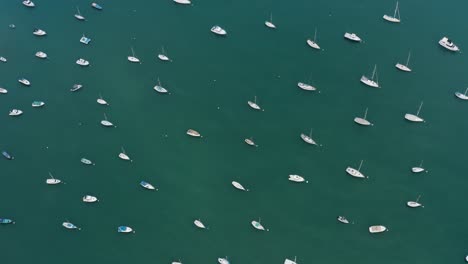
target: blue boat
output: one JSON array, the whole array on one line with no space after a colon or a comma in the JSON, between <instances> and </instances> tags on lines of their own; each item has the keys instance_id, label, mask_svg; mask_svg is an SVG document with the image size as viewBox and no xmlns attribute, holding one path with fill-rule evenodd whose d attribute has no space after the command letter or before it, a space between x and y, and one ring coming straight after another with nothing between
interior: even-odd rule
<instances>
[{"instance_id":1,"label":"blue boat","mask_svg":"<svg viewBox=\"0 0 468 264\"><path fill-rule=\"evenodd\" d=\"M121 233L128 233L133 232L133 229L131 227L125 226L119 226L118 228L118 232Z\"/></svg>"},{"instance_id":2,"label":"blue boat","mask_svg":"<svg viewBox=\"0 0 468 264\"><path fill-rule=\"evenodd\" d=\"M101 6L98 4L94 2L90 5L93 5L91 6L98 10L102 10L103 9L102 6Z\"/></svg>"},{"instance_id":3,"label":"blue boat","mask_svg":"<svg viewBox=\"0 0 468 264\"><path fill-rule=\"evenodd\" d=\"M14 158L7 152L5 151L2 151L2 155L7 159L10 160Z\"/></svg>"},{"instance_id":4,"label":"blue boat","mask_svg":"<svg viewBox=\"0 0 468 264\"><path fill-rule=\"evenodd\" d=\"M15 223L10 219L4 218L0 218L0 224L8 224Z\"/></svg>"}]
</instances>

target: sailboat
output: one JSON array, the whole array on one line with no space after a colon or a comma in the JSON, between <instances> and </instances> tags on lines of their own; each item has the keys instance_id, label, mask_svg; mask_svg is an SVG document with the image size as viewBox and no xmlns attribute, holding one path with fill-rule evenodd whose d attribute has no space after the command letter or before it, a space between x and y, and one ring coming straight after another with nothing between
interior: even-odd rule
<instances>
[{"instance_id":1,"label":"sailboat","mask_svg":"<svg viewBox=\"0 0 468 264\"><path fill-rule=\"evenodd\" d=\"M228 260L227 261L227 257L225 258L218 258L218 260L219 264L230 264Z\"/></svg>"},{"instance_id":2,"label":"sailboat","mask_svg":"<svg viewBox=\"0 0 468 264\"><path fill-rule=\"evenodd\" d=\"M64 227L67 229L77 229L82 230L73 224L73 223L66 221L67 222L63 222L62 225Z\"/></svg>"},{"instance_id":3,"label":"sailboat","mask_svg":"<svg viewBox=\"0 0 468 264\"><path fill-rule=\"evenodd\" d=\"M47 54L41 51L39 51L35 53L35 56L42 59L46 59L47 58Z\"/></svg>"},{"instance_id":4,"label":"sailboat","mask_svg":"<svg viewBox=\"0 0 468 264\"><path fill-rule=\"evenodd\" d=\"M122 152L118 155L120 159L128 161L129 161L133 162L132 161L128 155L126 153L123 147L121 147Z\"/></svg>"},{"instance_id":5,"label":"sailboat","mask_svg":"<svg viewBox=\"0 0 468 264\"><path fill-rule=\"evenodd\" d=\"M457 97L460 99L464 100L468 100L467 91L468 93L468 89L467 87L464 93L465 94L459 93L461 92L456 92L455 95Z\"/></svg>"},{"instance_id":6,"label":"sailboat","mask_svg":"<svg viewBox=\"0 0 468 264\"><path fill-rule=\"evenodd\" d=\"M419 204L419 200L421 196L422 195L419 195L416 200L417 201L409 201L407 202L407 206L411 208L424 207L420 202Z\"/></svg>"},{"instance_id":7,"label":"sailboat","mask_svg":"<svg viewBox=\"0 0 468 264\"><path fill-rule=\"evenodd\" d=\"M254 102L250 101L248 101L248 105L252 108L256 110L261 110L260 106L257 104L256 99L256 95L254 98Z\"/></svg>"},{"instance_id":8,"label":"sailboat","mask_svg":"<svg viewBox=\"0 0 468 264\"><path fill-rule=\"evenodd\" d=\"M170 61L170 60L167 56L165 52L164 47L162 47L161 55L160 53L158 56L158 58L163 61Z\"/></svg>"},{"instance_id":9,"label":"sailboat","mask_svg":"<svg viewBox=\"0 0 468 264\"><path fill-rule=\"evenodd\" d=\"M254 228L261 231L270 231L267 229L265 229L261 223L261 219L259 217L259 221L257 221L253 220L251 223Z\"/></svg>"},{"instance_id":10,"label":"sailboat","mask_svg":"<svg viewBox=\"0 0 468 264\"><path fill-rule=\"evenodd\" d=\"M120 233L131 233L131 232L135 233L135 232L131 227L127 226L119 226L117 230L119 234Z\"/></svg>"},{"instance_id":11,"label":"sailboat","mask_svg":"<svg viewBox=\"0 0 468 264\"><path fill-rule=\"evenodd\" d=\"M364 75L361 77L360 81L366 85L371 86L369 87L379 88L377 72L377 65L375 65L374 68L371 79ZM374 76L376 79L376 81L374 81Z\"/></svg>"},{"instance_id":12,"label":"sailboat","mask_svg":"<svg viewBox=\"0 0 468 264\"><path fill-rule=\"evenodd\" d=\"M383 19L389 22L396 23L400 23L400 18L399 7L399 3L397 0L396 5L396 6L393 17L385 14L383 17Z\"/></svg>"},{"instance_id":13,"label":"sailboat","mask_svg":"<svg viewBox=\"0 0 468 264\"><path fill-rule=\"evenodd\" d=\"M102 125L106 127L110 127L114 126L112 122L108 121L106 114L104 114L104 120L101 120L100 124L101 122L101 126Z\"/></svg>"},{"instance_id":14,"label":"sailboat","mask_svg":"<svg viewBox=\"0 0 468 264\"><path fill-rule=\"evenodd\" d=\"M81 20L79 21L84 21L85 19L85 17L81 15L80 11L77 5L76 9L77 7L77 14L74 15L76 19Z\"/></svg>"},{"instance_id":15,"label":"sailboat","mask_svg":"<svg viewBox=\"0 0 468 264\"><path fill-rule=\"evenodd\" d=\"M202 229L206 229L205 225L198 219L199 220L195 220L194 223L198 228Z\"/></svg>"},{"instance_id":16,"label":"sailboat","mask_svg":"<svg viewBox=\"0 0 468 264\"><path fill-rule=\"evenodd\" d=\"M109 105L106 100L104 100L101 94L99 94L99 98L97 99L97 103L101 105Z\"/></svg>"},{"instance_id":17,"label":"sailboat","mask_svg":"<svg viewBox=\"0 0 468 264\"><path fill-rule=\"evenodd\" d=\"M174 2L179 4L186 5L191 4L191 1L189 0L173 0Z\"/></svg>"},{"instance_id":18,"label":"sailboat","mask_svg":"<svg viewBox=\"0 0 468 264\"><path fill-rule=\"evenodd\" d=\"M419 165L420 166L412 167L411 170L413 173L418 173L423 172L426 170L423 167L423 160L422 160Z\"/></svg>"},{"instance_id":19,"label":"sailboat","mask_svg":"<svg viewBox=\"0 0 468 264\"><path fill-rule=\"evenodd\" d=\"M320 50L320 47L316 42L317 28L315 28L314 38L313 41L309 39L307 39L307 44L311 47L315 49Z\"/></svg>"},{"instance_id":20,"label":"sailboat","mask_svg":"<svg viewBox=\"0 0 468 264\"><path fill-rule=\"evenodd\" d=\"M366 108L365 112L364 117L360 118L362 117L355 117L354 120L355 123L365 126L374 125L371 123L366 119L368 111L368 108Z\"/></svg>"},{"instance_id":21,"label":"sailboat","mask_svg":"<svg viewBox=\"0 0 468 264\"><path fill-rule=\"evenodd\" d=\"M298 82L298 84L297 84L299 88L303 89L301 90L311 91L315 91L316 89L315 87L306 83Z\"/></svg>"},{"instance_id":22,"label":"sailboat","mask_svg":"<svg viewBox=\"0 0 468 264\"><path fill-rule=\"evenodd\" d=\"M347 167L346 170L346 172L350 175L354 177L361 178L365 178L367 177L363 175L360 171L361 168L363 163L363 160L361 160L360 164L357 170L351 167Z\"/></svg>"},{"instance_id":23,"label":"sailboat","mask_svg":"<svg viewBox=\"0 0 468 264\"><path fill-rule=\"evenodd\" d=\"M312 130L311 128L309 136L303 133L302 132L300 136L302 140L309 144L316 145L318 144L312 139Z\"/></svg>"},{"instance_id":24,"label":"sailboat","mask_svg":"<svg viewBox=\"0 0 468 264\"><path fill-rule=\"evenodd\" d=\"M394 66L398 69L405 72L410 72L412 71L411 68L408 67L409 62L411 54L411 53L410 51L405 65L398 63Z\"/></svg>"},{"instance_id":25,"label":"sailboat","mask_svg":"<svg viewBox=\"0 0 468 264\"><path fill-rule=\"evenodd\" d=\"M187 130L186 134L191 136L194 137L201 137L201 134L197 131L192 129L188 129L190 130Z\"/></svg>"},{"instance_id":26,"label":"sailboat","mask_svg":"<svg viewBox=\"0 0 468 264\"><path fill-rule=\"evenodd\" d=\"M141 186L146 189L151 190L155 190L155 187L151 184L145 181L141 181L140 183L140 187Z\"/></svg>"},{"instance_id":27,"label":"sailboat","mask_svg":"<svg viewBox=\"0 0 468 264\"><path fill-rule=\"evenodd\" d=\"M132 56L128 56L128 61L132 62L133 63L140 63L140 61L135 55L135 53L133 47L131 47Z\"/></svg>"},{"instance_id":28,"label":"sailboat","mask_svg":"<svg viewBox=\"0 0 468 264\"><path fill-rule=\"evenodd\" d=\"M61 183L61 180L57 179L56 180L50 172L49 173L50 178L46 180L46 184L51 185L55 185Z\"/></svg>"},{"instance_id":29,"label":"sailboat","mask_svg":"<svg viewBox=\"0 0 468 264\"><path fill-rule=\"evenodd\" d=\"M269 21L265 21L265 25L269 28L276 29L276 26L273 24L272 13L270 13L270 19Z\"/></svg>"},{"instance_id":30,"label":"sailboat","mask_svg":"<svg viewBox=\"0 0 468 264\"><path fill-rule=\"evenodd\" d=\"M296 256L294 259L295 260L285 259L284 264L297 264Z\"/></svg>"},{"instance_id":31,"label":"sailboat","mask_svg":"<svg viewBox=\"0 0 468 264\"><path fill-rule=\"evenodd\" d=\"M346 217L342 216L338 216L337 219L338 221L344 224L349 224L349 221Z\"/></svg>"},{"instance_id":32,"label":"sailboat","mask_svg":"<svg viewBox=\"0 0 468 264\"><path fill-rule=\"evenodd\" d=\"M420 111L423 105L423 100L420 105L416 114L417 115L409 114L405 114L404 118L409 121L414 122L424 122L424 119L420 117L419 116Z\"/></svg>"},{"instance_id":33,"label":"sailboat","mask_svg":"<svg viewBox=\"0 0 468 264\"><path fill-rule=\"evenodd\" d=\"M81 164L82 163L86 165L96 165L90 160L85 158L81 158L80 162L81 160Z\"/></svg>"},{"instance_id":34,"label":"sailboat","mask_svg":"<svg viewBox=\"0 0 468 264\"><path fill-rule=\"evenodd\" d=\"M249 190L244 188L239 182L233 181L232 180L232 185L237 189L241 190L242 191L249 191Z\"/></svg>"},{"instance_id":35,"label":"sailboat","mask_svg":"<svg viewBox=\"0 0 468 264\"><path fill-rule=\"evenodd\" d=\"M8 93L8 90L4 88L1 88L0 86L0 94L4 94Z\"/></svg>"},{"instance_id":36,"label":"sailboat","mask_svg":"<svg viewBox=\"0 0 468 264\"><path fill-rule=\"evenodd\" d=\"M168 93L168 90L163 87L162 87L159 77L158 79L158 83L155 87L154 85L154 90L160 93L164 93L162 94Z\"/></svg>"},{"instance_id":37,"label":"sailboat","mask_svg":"<svg viewBox=\"0 0 468 264\"><path fill-rule=\"evenodd\" d=\"M253 146L257 147L257 146L253 140L253 138L248 138L244 140L245 143L251 146Z\"/></svg>"}]
</instances>

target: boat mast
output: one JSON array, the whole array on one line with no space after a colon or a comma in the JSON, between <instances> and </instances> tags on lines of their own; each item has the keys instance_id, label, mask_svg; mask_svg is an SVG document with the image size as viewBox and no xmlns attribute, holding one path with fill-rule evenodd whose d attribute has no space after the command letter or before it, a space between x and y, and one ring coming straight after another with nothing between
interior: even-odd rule
<instances>
[{"instance_id":1,"label":"boat mast","mask_svg":"<svg viewBox=\"0 0 468 264\"><path fill-rule=\"evenodd\" d=\"M270 15L270 22L273 23L272 14L271 12Z\"/></svg>"},{"instance_id":2,"label":"boat mast","mask_svg":"<svg viewBox=\"0 0 468 264\"><path fill-rule=\"evenodd\" d=\"M422 160L419 166L421 168L422 168L423 162L423 160Z\"/></svg>"},{"instance_id":3,"label":"boat mast","mask_svg":"<svg viewBox=\"0 0 468 264\"><path fill-rule=\"evenodd\" d=\"M421 196L422 195L418 195L417 200L416 198L416 202L417 204L419 200Z\"/></svg>"},{"instance_id":4,"label":"boat mast","mask_svg":"<svg viewBox=\"0 0 468 264\"><path fill-rule=\"evenodd\" d=\"M53 175L49 172L48 171L49 176L53 179L54 179Z\"/></svg>"},{"instance_id":5,"label":"boat mast","mask_svg":"<svg viewBox=\"0 0 468 264\"><path fill-rule=\"evenodd\" d=\"M374 78L376 71L377 66L375 64L374 68L371 79L372 79L373 82Z\"/></svg>"},{"instance_id":6,"label":"boat mast","mask_svg":"<svg viewBox=\"0 0 468 264\"><path fill-rule=\"evenodd\" d=\"M78 15L82 16L81 15L81 14L78 6L76 7L77 9Z\"/></svg>"},{"instance_id":7,"label":"boat mast","mask_svg":"<svg viewBox=\"0 0 468 264\"><path fill-rule=\"evenodd\" d=\"M105 113L104 112L104 117L107 122L107 117Z\"/></svg>"},{"instance_id":8,"label":"boat mast","mask_svg":"<svg viewBox=\"0 0 468 264\"><path fill-rule=\"evenodd\" d=\"M396 18L396 17L397 11L399 15L398 5L399 5L398 1L397 1L395 10L394 14L394 18ZM400 17L397 18L400 19Z\"/></svg>"},{"instance_id":9,"label":"boat mast","mask_svg":"<svg viewBox=\"0 0 468 264\"><path fill-rule=\"evenodd\" d=\"M315 44L316 42L316 40L317 28L315 28L314 39Z\"/></svg>"},{"instance_id":10,"label":"boat mast","mask_svg":"<svg viewBox=\"0 0 468 264\"><path fill-rule=\"evenodd\" d=\"M359 172L363 163L363 160L361 160L358 170Z\"/></svg>"},{"instance_id":11,"label":"boat mast","mask_svg":"<svg viewBox=\"0 0 468 264\"><path fill-rule=\"evenodd\" d=\"M423 104L423 100L420 105L416 115L418 116Z\"/></svg>"},{"instance_id":12,"label":"boat mast","mask_svg":"<svg viewBox=\"0 0 468 264\"><path fill-rule=\"evenodd\" d=\"M254 96L254 102L256 105L256 96Z\"/></svg>"},{"instance_id":13,"label":"boat mast","mask_svg":"<svg viewBox=\"0 0 468 264\"><path fill-rule=\"evenodd\" d=\"M407 66L408 66L410 58L411 53L410 51L407 59L406 67Z\"/></svg>"},{"instance_id":14,"label":"boat mast","mask_svg":"<svg viewBox=\"0 0 468 264\"><path fill-rule=\"evenodd\" d=\"M313 129L311 128L310 132L309 137L312 138L312 133Z\"/></svg>"},{"instance_id":15,"label":"boat mast","mask_svg":"<svg viewBox=\"0 0 468 264\"><path fill-rule=\"evenodd\" d=\"M125 151L123 147L121 147L122 153L124 153L125 155Z\"/></svg>"},{"instance_id":16,"label":"boat mast","mask_svg":"<svg viewBox=\"0 0 468 264\"><path fill-rule=\"evenodd\" d=\"M133 57L135 57L134 52L133 46L132 48L131 46L132 56Z\"/></svg>"},{"instance_id":17,"label":"boat mast","mask_svg":"<svg viewBox=\"0 0 468 264\"><path fill-rule=\"evenodd\" d=\"M364 118L362 118L366 120L368 109L367 107L365 111Z\"/></svg>"},{"instance_id":18,"label":"boat mast","mask_svg":"<svg viewBox=\"0 0 468 264\"><path fill-rule=\"evenodd\" d=\"M467 87L464 94L466 97L467 91L468 93L468 89Z\"/></svg>"}]
</instances>

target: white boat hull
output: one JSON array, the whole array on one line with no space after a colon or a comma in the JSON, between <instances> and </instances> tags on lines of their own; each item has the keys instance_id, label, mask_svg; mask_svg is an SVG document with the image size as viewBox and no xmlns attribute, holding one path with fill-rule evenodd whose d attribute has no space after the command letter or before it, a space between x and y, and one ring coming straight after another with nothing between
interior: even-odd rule
<instances>
[{"instance_id":1,"label":"white boat hull","mask_svg":"<svg viewBox=\"0 0 468 264\"><path fill-rule=\"evenodd\" d=\"M372 80L367 78L367 77L363 75L360 80L362 83L368 86L375 88L379 88L379 84L376 82Z\"/></svg>"},{"instance_id":2,"label":"white boat hull","mask_svg":"<svg viewBox=\"0 0 468 264\"><path fill-rule=\"evenodd\" d=\"M310 47L315 49L320 50L320 46L315 42L309 39L307 39L307 43Z\"/></svg>"},{"instance_id":3,"label":"white boat hull","mask_svg":"<svg viewBox=\"0 0 468 264\"><path fill-rule=\"evenodd\" d=\"M46 184L51 185L55 185L60 183L62 182L58 179L47 179L46 182Z\"/></svg>"},{"instance_id":4,"label":"white boat hull","mask_svg":"<svg viewBox=\"0 0 468 264\"><path fill-rule=\"evenodd\" d=\"M8 93L8 90L3 88L0 88L0 92L1 94L5 94Z\"/></svg>"},{"instance_id":5,"label":"white boat hull","mask_svg":"<svg viewBox=\"0 0 468 264\"><path fill-rule=\"evenodd\" d=\"M367 120L359 117L355 117L357 118L354 118L354 122L361 125L366 126L368 126L372 124Z\"/></svg>"},{"instance_id":6,"label":"white boat hull","mask_svg":"<svg viewBox=\"0 0 468 264\"><path fill-rule=\"evenodd\" d=\"M425 169L421 167L414 167L411 169L413 173L419 173L424 171Z\"/></svg>"},{"instance_id":7,"label":"white boat hull","mask_svg":"<svg viewBox=\"0 0 468 264\"><path fill-rule=\"evenodd\" d=\"M310 91L315 91L316 89L315 87L305 83L300 82L296 85L299 85L297 86L303 90Z\"/></svg>"},{"instance_id":8,"label":"white boat hull","mask_svg":"<svg viewBox=\"0 0 468 264\"><path fill-rule=\"evenodd\" d=\"M396 68L402 71L407 72L411 72L412 70L408 67L405 65L398 63L395 65Z\"/></svg>"},{"instance_id":9,"label":"white boat hull","mask_svg":"<svg viewBox=\"0 0 468 264\"><path fill-rule=\"evenodd\" d=\"M455 95L457 97L460 99L464 100L468 100L468 96L466 96L466 95L459 92L456 92Z\"/></svg>"},{"instance_id":10,"label":"white boat hull","mask_svg":"<svg viewBox=\"0 0 468 264\"><path fill-rule=\"evenodd\" d=\"M101 105L108 105L108 104L105 100L101 99L97 99L97 103Z\"/></svg>"},{"instance_id":11,"label":"white boat hull","mask_svg":"<svg viewBox=\"0 0 468 264\"><path fill-rule=\"evenodd\" d=\"M415 115L411 114L405 114L404 118L409 121L412 122L424 122L424 119L421 118Z\"/></svg>"},{"instance_id":12,"label":"white boat hull","mask_svg":"<svg viewBox=\"0 0 468 264\"><path fill-rule=\"evenodd\" d=\"M87 195L85 196L84 196L82 200L84 201L82 202L89 203L93 203L98 201L97 197L92 196L88 195Z\"/></svg>"},{"instance_id":13,"label":"white boat hull","mask_svg":"<svg viewBox=\"0 0 468 264\"><path fill-rule=\"evenodd\" d=\"M129 156L124 153L120 153L119 156L120 159L128 161L129 160L130 160Z\"/></svg>"},{"instance_id":14,"label":"white boat hull","mask_svg":"<svg viewBox=\"0 0 468 264\"><path fill-rule=\"evenodd\" d=\"M302 176L296 175L289 175L289 176L288 180L291 181L299 183L305 182L305 180Z\"/></svg>"},{"instance_id":15,"label":"white boat hull","mask_svg":"<svg viewBox=\"0 0 468 264\"><path fill-rule=\"evenodd\" d=\"M309 144L313 145L317 145L317 143L310 137L304 134L301 134L300 136L303 141Z\"/></svg>"},{"instance_id":16,"label":"white boat hull","mask_svg":"<svg viewBox=\"0 0 468 264\"><path fill-rule=\"evenodd\" d=\"M160 54L159 53L158 57L160 60L165 61L169 61L169 59L166 55Z\"/></svg>"},{"instance_id":17,"label":"white boat hull","mask_svg":"<svg viewBox=\"0 0 468 264\"><path fill-rule=\"evenodd\" d=\"M439 41L439 45L440 45L445 48L449 50L454 52L458 52L459 50L458 46L457 46L446 37L444 37Z\"/></svg>"},{"instance_id":18,"label":"white boat hull","mask_svg":"<svg viewBox=\"0 0 468 264\"><path fill-rule=\"evenodd\" d=\"M265 26L267 26L267 27L272 29L276 29L276 27L273 23L269 21L265 21Z\"/></svg>"},{"instance_id":19,"label":"white boat hull","mask_svg":"<svg viewBox=\"0 0 468 264\"><path fill-rule=\"evenodd\" d=\"M133 63L140 63L140 60L137 58L133 56L128 56L128 61L132 62Z\"/></svg>"},{"instance_id":20,"label":"white boat hull","mask_svg":"<svg viewBox=\"0 0 468 264\"><path fill-rule=\"evenodd\" d=\"M246 189L239 183L235 181L232 181L232 185L237 189L244 191L246 191Z\"/></svg>"},{"instance_id":21,"label":"white boat hull","mask_svg":"<svg viewBox=\"0 0 468 264\"><path fill-rule=\"evenodd\" d=\"M265 231L265 228L259 223L261 222L253 221L251 223L254 228L258 230Z\"/></svg>"},{"instance_id":22,"label":"white boat hull","mask_svg":"<svg viewBox=\"0 0 468 264\"><path fill-rule=\"evenodd\" d=\"M384 14L383 19L389 22L396 23L400 23L400 19L387 15L385 15Z\"/></svg>"},{"instance_id":23,"label":"white boat hull","mask_svg":"<svg viewBox=\"0 0 468 264\"><path fill-rule=\"evenodd\" d=\"M200 221L199 220L195 220L194 222L195 226L196 226L201 229L205 229L206 228L204 224Z\"/></svg>"},{"instance_id":24,"label":"white boat hull","mask_svg":"<svg viewBox=\"0 0 468 264\"><path fill-rule=\"evenodd\" d=\"M419 203L414 201L408 201L407 204L408 207L413 208L422 207L422 204Z\"/></svg>"},{"instance_id":25,"label":"white boat hull","mask_svg":"<svg viewBox=\"0 0 468 264\"><path fill-rule=\"evenodd\" d=\"M369 232L372 233L380 233L385 231L388 229L384 226L379 225L377 226L373 226L369 227Z\"/></svg>"},{"instance_id":26,"label":"white boat hull","mask_svg":"<svg viewBox=\"0 0 468 264\"><path fill-rule=\"evenodd\" d=\"M261 109L256 103L249 101L248 100L248 104L252 109L259 110Z\"/></svg>"},{"instance_id":27,"label":"white boat hull","mask_svg":"<svg viewBox=\"0 0 468 264\"><path fill-rule=\"evenodd\" d=\"M178 4L187 5L191 4L191 1L187 0L174 0L174 2Z\"/></svg>"},{"instance_id":28,"label":"white boat hull","mask_svg":"<svg viewBox=\"0 0 468 264\"><path fill-rule=\"evenodd\" d=\"M359 171L351 167L347 167L346 170L347 173L352 176L358 178L365 178L365 176Z\"/></svg>"},{"instance_id":29,"label":"white boat hull","mask_svg":"<svg viewBox=\"0 0 468 264\"><path fill-rule=\"evenodd\" d=\"M200 133L192 129L189 129L186 133L186 134L191 136L194 137L201 137Z\"/></svg>"},{"instance_id":30,"label":"white boat hull","mask_svg":"<svg viewBox=\"0 0 468 264\"><path fill-rule=\"evenodd\" d=\"M359 38L356 34L352 33L345 33L344 37L349 40L356 42L360 42L362 41L361 38Z\"/></svg>"},{"instance_id":31,"label":"white boat hull","mask_svg":"<svg viewBox=\"0 0 468 264\"><path fill-rule=\"evenodd\" d=\"M227 32L225 30L218 26L215 26L211 28L211 32L215 34L223 36L227 35Z\"/></svg>"}]
</instances>

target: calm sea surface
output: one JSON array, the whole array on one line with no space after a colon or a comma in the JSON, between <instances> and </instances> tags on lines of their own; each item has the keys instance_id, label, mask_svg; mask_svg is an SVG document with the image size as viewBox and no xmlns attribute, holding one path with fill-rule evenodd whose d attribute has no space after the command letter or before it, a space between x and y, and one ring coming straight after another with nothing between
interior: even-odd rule
<instances>
[{"instance_id":1,"label":"calm sea surface","mask_svg":"<svg viewBox=\"0 0 468 264\"><path fill-rule=\"evenodd\" d=\"M92 9L89 1L35 0L36 8L28 9L19 0L0 1L0 54L9 60L0 64L0 85L10 92L0 96L0 148L15 156L13 162L0 158L0 216L15 219L16 225L0 226L0 261L7 264L58 263L168 263L180 259L184 263L216 263L217 258L227 256L232 263L261 264L283 263L284 259L298 257L298 263L382 263L463 263L468 238L466 202L467 170L465 136L468 132L467 103L454 97L454 91L464 91L467 81L468 60L465 53L452 54L436 44L445 34L464 50L468 50L466 11L468 4L462 1L400 1L402 24L385 23L381 16L393 13L396 2L363 0L278 1L264 0L238 1L194 0L193 6L178 6L170 0L144 1L102 0L103 12ZM362 74L370 75L376 63L381 89L367 87L358 82ZM365 161L360 171L371 178L364 180L353 178L345 173L346 166L358 167L361 159ZM424 104L420 114L427 123L409 123L403 119L404 113L416 113L421 100ZM353 122L354 117L363 115L366 108L373 127L360 127ZM398 62L405 63L410 50L412 74L400 72L393 66ZM298 136L311 130L320 147L308 146ZM316 27L322 52L306 46L306 39L313 37ZM343 40L344 32L356 32L365 42L360 44ZM215 23L225 28L229 36L220 39L209 30ZM370 235L367 227L381 224L389 228L389 233ZM66 183L55 187L44 184L49 172ZM118 225L127 225L136 229L136 234L124 235L116 233ZM288 181L288 174L300 174L310 183L296 184ZM131 64L126 60L132 46L143 64ZM301 81L316 86L320 92L305 92L296 86ZM162 95L152 90L158 79L172 94ZM406 206L407 201L416 199L419 194L424 208L411 209ZM422 161L429 173L413 174L409 169ZM85 204L80 200L86 193L100 198L98 204ZM156 57L162 46L173 61L165 64ZM143 179L158 187L158 192L146 191L138 185ZM106 129L99 124L105 114L118 127ZM269 232L256 231L249 222L260 219ZM264 112L251 110L246 103L256 97ZM67 220L81 227L81 231L66 230L60 225ZM271 14L278 30L270 30L262 24ZM131 163L117 159L122 146L132 159ZM335 220L338 215L346 215L355 224L343 225ZM12 108L22 109L25 113L16 119L7 115ZM204 138L190 138L185 133L190 128L198 130ZM234 180L242 183L250 192L237 191L230 183ZM81 68L74 62L79 58L90 60L91 67ZM193 224L194 219L201 219L210 230L199 230ZM31 33L36 26L48 32L46 37L37 37ZM100 93L112 105L104 107L95 103ZM77 5L88 21L82 22L74 19ZM46 106L38 109L30 107L33 100L45 100ZM93 40L88 46L78 43L83 33ZM249 147L242 140L253 136L258 148ZM83 89L72 94L69 90L74 83L83 83ZM49 60L40 60L33 55L40 50L48 54ZM26 88L16 81L22 76L33 84ZM92 160L96 166L86 166L80 163L82 156Z\"/></svg>"}]
</instances>

